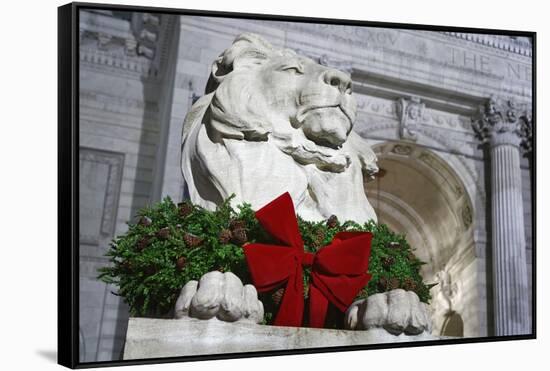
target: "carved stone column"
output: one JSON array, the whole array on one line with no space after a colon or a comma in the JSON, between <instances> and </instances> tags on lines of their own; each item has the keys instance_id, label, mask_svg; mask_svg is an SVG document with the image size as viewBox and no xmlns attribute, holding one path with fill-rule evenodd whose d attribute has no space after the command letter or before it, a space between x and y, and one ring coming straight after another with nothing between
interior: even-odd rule
<instances>
[{"instance_id":1,"label":"carved stone column","mask_svg":"<svg viewBox=\"0 0 550 371\"><path fill-rule=\"evenodd\" d=\"M529 147L530 137L526 134L531 123L526 112L520 116L518 108L512 100L502 103L492 98L482 108L482 117L472 125L480 138L489 145L491 158L492 241L494 307L495 319L495 335L499 336L527 334L531 333L531 313L529 309L529 290L525 249L524 216L522 194L522 179L520 165L520 147Z\"/></svg>"}]
</instances>

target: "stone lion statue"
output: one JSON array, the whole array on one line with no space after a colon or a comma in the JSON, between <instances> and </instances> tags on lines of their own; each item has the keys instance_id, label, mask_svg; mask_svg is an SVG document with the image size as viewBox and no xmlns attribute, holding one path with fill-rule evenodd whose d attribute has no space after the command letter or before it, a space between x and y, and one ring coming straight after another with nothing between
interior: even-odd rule
<instances>
[{"instance_id":1,"label":"stone lion statue","mask_svg":"<svg viewBox=\"0 0 550 371\"><path fill-rule=\"evenodd\" d=\"M350 77L342 72L319 64L288 49L276 49L260 36L246 33L237 37L231 46L214 61L204 95L193 105L184 122L182 146L182 169L191 201L210 210L234 193L233 203L249 202L257 210L286 191L290 193L294 201L297 213L307 220L322 220L334 214L341 220L353 220L360 223L377 218L365 194L363 183L364 176L371 176L378 171L375 155L368 143L352 130L356 114L356 103L352 94Z\"/></svg>"},{"instance_id":2,"label":"stone lion statue","mask_svg":"<svg viewBox=\"0 0 550 371\"><path fill-rule=\"evenodd\" d=\"M256 210L287 191L291 194L297 213L307 220L322 220L334 214L341 220L353 220L360 223L377 218L364 192L363 179L377 172L376 157L368 143L352 130L356 114L356 104L351 89L351 79L345 73L319 64L290 50L275 48L262 38L253 34L241 34L213 63L205 94L192 107L185 120L182 145L182 169L191 201L210 210L234 193L234 203L250 202ZM253 286L244 284L235 276L229 273L209 272L198 281L190 281L182 288L175 310L175 318L218 319L223 321L260 323L263 318L263 307ZM392 334L412 335L431 332L431 320L415 294L398 289L352 303L345 316L346 328L354 330L385 331Z\"/></svg>"}]
</instances>

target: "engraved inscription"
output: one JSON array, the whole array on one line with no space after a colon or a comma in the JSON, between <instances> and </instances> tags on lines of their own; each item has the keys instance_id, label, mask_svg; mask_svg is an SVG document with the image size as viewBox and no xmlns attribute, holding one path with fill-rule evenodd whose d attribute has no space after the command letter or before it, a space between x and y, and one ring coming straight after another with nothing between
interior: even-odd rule
<instances>
[{"instance_id":1,"label":"engraved inscription","mask_svg":"<svg viewBox=\"0 0 550 371\"><path fill-rule=\"evenodd\" d=\"M491 62L490 57L473 52L454 48L451 48L451 63L456 66L464 68L468 68L485 73L492 73Z\"/></svg>"}]
</instances>

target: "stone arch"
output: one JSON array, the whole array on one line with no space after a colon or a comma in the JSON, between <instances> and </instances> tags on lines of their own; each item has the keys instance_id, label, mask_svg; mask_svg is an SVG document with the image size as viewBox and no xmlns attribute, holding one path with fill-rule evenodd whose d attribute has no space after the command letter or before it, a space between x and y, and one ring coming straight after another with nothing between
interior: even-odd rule
<instances>
[{"instance_id":1,"label":"stone arch","mask_svg":"<svg viewBox=\"0 0 550 371\"><path fill-rule=\"evenodd\" d=\"M483 180L477 170L473 168L459 154L461 151L442 134L437 131L430 128L420 127L416 130L417 138L414 144L430 149L438 154L455 173L465 186L477 214L480 218L484 218L485 212L484 207L486 198ZM393 141L398 142L397 133L397 123L393 121L389 121L381 124L357 125L357 129L360 135L366 138L377 147L382 143L389 141ZM371 139L373 138L385 138L383 139Z\"/></svg>"},{"instance_id":2,"label":"stone arch","mask_svg":"<svg viewBox=\"0 0 550 371\"><path fill-rule=\"evenodd\" d=\"M373 181L366 184L366 192L380 220L397 230L412 236L419 249L418 253L429 263L425 273L429 279L437 272L446 268L446 264L453 252L445 250L457 248L457 242L462 244L473 241L465 241L464 235L472 236L471 228L473 224L473 206L465 185L453 169L436 153L424 147L404 142L383 142L373 147L378 157L378 164L384 174Z\"/></svg>"},{"instance_id":3,"label":"stone arch","mask_svg":"<svg viewBox=\"0 0 550 371\"><path fill-rule=\"evenodd\" d=\"M460 290L456 289L451 299L441 298L439 285L432 289L434 321L440 329L446 315L451 310L478 306L478 298L477 271L475 263L474 225L475 216L473 203L466 185L445 157L423 146L408 142L389 141L376 144L373 148L378 157L378 162L381 172L374 180L365 184L365 189L380 222L386 224L394 230L404 234L420 259L426 262L421 272L426 282L438 282L437 273L443 271L451 275ZM474 315L471 322L465 324L468 331L476 328L477 320Z\"/></svg>"}]
</instances>

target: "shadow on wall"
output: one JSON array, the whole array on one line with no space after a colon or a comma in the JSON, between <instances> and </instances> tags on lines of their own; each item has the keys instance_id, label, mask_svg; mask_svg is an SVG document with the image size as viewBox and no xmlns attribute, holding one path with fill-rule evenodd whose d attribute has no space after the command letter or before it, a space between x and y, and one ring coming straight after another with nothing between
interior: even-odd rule
<instances>
[{"instance_id":1,"label":"shadow on wall","mask_svg":"<svg viewBox=\"0 0 550 371\"><path fill-rule=\"evenodd\" d=\"M464 326L462 318L458 313L452 312L447 315L443 324L442 329L441 335L443 336L460 337L464 337Z\"/></svg>"},{"instance_id":2,"label":"shadow on wall","mask_svg":"<svg viewBox=\"0 0 550 371\"><path fill-rule=\"evenodd\" d=\"M142 89L142 95L144 106L137 156L137 169L149 169L145 172L150 175L148 180L144 174L135 178L130 216L134 219L140 209L161 199L162 183L164 176L164 167L169 129L175 65L178 52L177 47L179 43L179 32L173 32L173 35L168 35L171 39L170 57L159 66L153 66L149 74L141 77ZM122 360L129 316L129 308L121 298L117 310L117 324L114 330L113 339L112 360ZM173 30L179 30L179 17L173 16L174 24ZM160 45L154 53L161 53ZM162 21L166 22L168 16L164 16ZM151 154L151 147L155 148ZM152 142L152 137L157 140ZM156 136L150 134L156 132Z\"/></svg>"}]
</instances>

